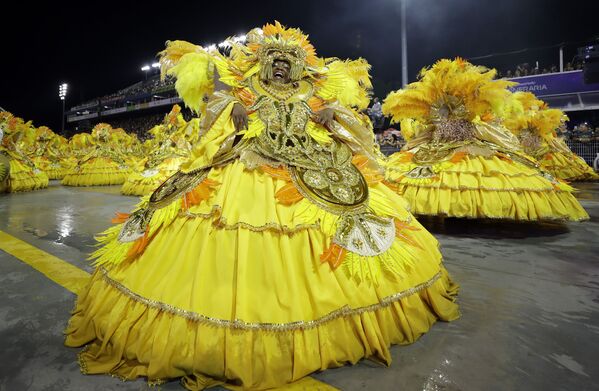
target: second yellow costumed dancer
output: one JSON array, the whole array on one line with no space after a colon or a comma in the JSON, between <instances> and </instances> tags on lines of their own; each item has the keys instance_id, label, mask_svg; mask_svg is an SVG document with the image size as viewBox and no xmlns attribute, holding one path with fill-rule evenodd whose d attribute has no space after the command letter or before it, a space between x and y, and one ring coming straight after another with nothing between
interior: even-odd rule
<instances>
[{"instance_id":1,"label":"second yellow costumed dancer","mask_svg":"<svg viewBox=\"0 0 599 391\"><path fill-rule=\"evenodd\" d=\"M128 195L146 195L151 193L166 179L178 171L180 165L189 157L192 144L196 143L199 127L199 120L195 117L187 123L180 112L180 105L174 105L170 113L165 116L163 123L155 126L148 132L155 137L150 141L154 146L144 159L140 160L121 188L121 193Z\"/></svg>"},{"instance_id":2,"label":"second yellow costumed dancer","mask_svg":"<svg viewBox=\"0 0 599 391\"><path fill-rule=\"evenodd\" d=\"M401 122L402 132L408 141L401 152L392 155L384 162L387 182L410 202L412 212L421 215L437 215L453 217L510 219L515 220L588 220L588 215L572 194L573 188L539 169L537 161L523 151L518 139L502 125L501 120L515 99L507 88L515 83L503 80L494 80L496 72L467 62L459 58L454 60L443 59L421 72L419 81L409 84L405 89L390 93L383 105L383 113L392 116L394 121Z\"/></svg>"},{"instance_id":3,"label":"second yellow costumed dancer","mask_svg":"<svg viewBox=\"0 0 599 391\"><path fill-rule=\"evenodd\" d=\"M247 44L234 44L230 56L224 57L183 41L170 42L162 56L163 70L177 78L176 88L188 106L199 112L204 96L210 96L202 123L200 142L194 148L190 159L129 215L119 214L116 225L100 236L102 246L94 255L98 266L87 289L81 293L66 332L68 346L87 346L79 357L84 373L107 373L127 379L145 376L151 383L179 377L186 388L196 390L224 382L246 389L266 389L287 384L318 370L356 362L364 357L374 357L388 364L391 360L389 345L412 343L438 319L449 321L460 316L454 299L457 289L442 264L437 241L406 211L404 200L383 184L377 167L372 131L362 126L362 118L351 108L362 95L365 62L319 59L304 33L276 24L250 31ZM213 93L215 74L227 88Z\"/></svg>"}]
</instances>

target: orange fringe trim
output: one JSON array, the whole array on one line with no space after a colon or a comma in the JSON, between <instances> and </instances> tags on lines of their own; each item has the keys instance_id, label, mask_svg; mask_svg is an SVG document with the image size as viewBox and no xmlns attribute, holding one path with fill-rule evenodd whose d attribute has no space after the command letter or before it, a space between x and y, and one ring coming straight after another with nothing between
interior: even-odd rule
<instances>
[{"instance_id":1,"label":"orange fringe trim","mask_svg":"<svg viewBox=\"0 0 599 391\"><path fill-rule=\"evenodd\" d=\"M496 157L497 156L500 159L507 162L512 162L513 160L507 156L501 153L497 153Z\"/></svg>"},{"instance_id":2,"label":"orange fringe trim","mask_svg":"<svg viewBox=\"0 0 599 391\"><path fill-rule=\"evenodd\" d=\"M423 248L420 245L412 239L407 236L403 231L405 230L412 231L418 231L421 229L416 227L411 226L407 223L398 220L394 220L396 231L396 237L400 240L408 244L421 249Z\"/></svg>"},{"instance_id":3,"label":"orange fringe trim","mask_svg":"<svg viewBox=\"0 0 599 391\"><path fill-rule=\"evenodd\" d=\"M325 108L325 102L323 99L316 97L312 96L307 102L309 106L312 110L313 112L317 112L320 111Z\"/></svg>"},{"instance_id":4,"label":"orange fringe trim","mask_svg":"<svg viewBox=\"0 0 599 391\"><path fill-rule=\"evenodd\" d=\"M493 114L488 112L489 113L485 113L482 117L481 115L481 120L488 123L492 121L495 118Z\"/></svg>"},{"instance_id":5,"label":"orange fringe trim","mask_svg":"<svg viewBox=\"0 0 599 391\"><path fill-rule=\"evenodd\" d=\"M333 243L322 253L319 260L323 263L328 262L333 270L340 266L344 259L347 252L348 251L337 244Z\"/></svg>"},{"instance_id":6,"label":"orange fringe trim","mask_svg":"<svg viewBox=\"0 0 599 391\"><path fill-rule=\"evenodd\" d=\"M277 201L284 205L291 205L302 200L303 197L296 188L293 183L288 183L275 193L275 197Z\"/></svg>"},{"instance_id":7,"label":"orange fringe trim","mask_svg":"<svg viewBox=\"0 0 599 391\"><path fill-rule=\"evenodd\" d=\"M458 152L454 154L450 160L454 164L459 162L464 159L467 155L467 153L465 152Z\"/></svg>"},{"instance_id":8,"label":"orange fringe trim","mask_svg":"<svg viewBox=\"0 0 599 391\"><path fill-rule=\"evenodd\" d=\"M142 254L145 249L149 243L150 241L148 237L149 227L147 227L144 236L136 240L133 245L128 252L127 255L126 259L130 260L135 258L141 254Z\"/></svg>"},{"instance_id":9,"label":"orange fringe trim","mask_svg":"<svg viewBox=\"0 0 599 391\"><path fill-rule=\"evenodd\" d=\"M250 91L244 88L242 89L237 90L237 96L243 104L243 105L247 107L252 106L255 102L256 98L254 94Z\"/></svg>"},{"instance_id":10,"label":"orange fringe trim","mask_svg":"<svg viewBox=\"0 0 599 391\"><path fill-rule=\"evenodd\" d=\"M185 211L191 206L197 205L203 201L208 199L212 190L215 186L219 185L219 183L210 179L206 179L202 182L191 191L183 195L182 200L182 207Z\"/></svg>"},{"instance_id":11,"label":"orange fringe trim","mask_svg":"<svg viewBox=\"0 0 599 391\"><path fill-rule=\"evenodd\" d=\"M291 178L286 168L274 168L267 165L262 165L261 170L265 173L277 179L287 182L287 184L277 191L275 195L277 201L284 205L291 205L303 199L303 197L295 187L291 181Z\"/></svg>"},{"instance_id":12,"label":"orange fringe trim","mask_svg":"<svg viewBox=\"0 0 599 391\"><path fill-rule=\"evenodd\" d=\"M415 153L409 152L402 152L398 161L400 163L407 163L412 162L414 154Z\"/></svg>"},{"instance_id":13,"label":"orange fringe trim","mask_svg":"<svg viewBox=\"0 0 599 391\"><path fill-rule=\"evenodd\" d=\"M267 165L263 165L259 167L263 172L275 178L283 180L287 182L291 182L291 178L286 168L274 168L270 166Z\"/></svg>"},{"instance_id":14,"label":"orange fringe trim","mask_svg":"<svg viewBox=\"0 0 599 391\"><path fill-rule=\"evenodd\" d=\"M384 176L378 172L368 167L370 160L366 156L362 155L355 155L352 160L352 162L358 169L363 175L368 185L372 186L379 183L384 180Z\"/></svg>"},{"instance_id":15,"label":"orange fringe trim","mask_svg":"<svg viewBox=\"0 0 599 391\"><path fill-rule=\"evenodd\" d=\"M115 215L115 217L110 221L114 224L124 223L130 216L130 214L126 213L116 212Z\"/></svg>"}]
</instances>

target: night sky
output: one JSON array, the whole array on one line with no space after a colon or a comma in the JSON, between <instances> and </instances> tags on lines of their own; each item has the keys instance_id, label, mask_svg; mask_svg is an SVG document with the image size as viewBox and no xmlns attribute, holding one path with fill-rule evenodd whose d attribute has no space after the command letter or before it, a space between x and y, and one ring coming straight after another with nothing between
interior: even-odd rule
<instances>
[{"instance_id":1,"label":"night sky","mask_svg":"<svg viewBox=\"0 0 599 391\"><path fill-rule=\"evenodd\" d=\"M228 36L242 33L276 19L287 26L298 27L308 34L319 55L346 58L364 57L371 63L376 96L384 97L390 90L400 88L401 76L400 9L398 0L272 1L253 1L244 2L195 1L131 2L79 2L77 6L61 6L61 2L31 3L11 2L12 11L3 13L1 29L4 46L2 52L2 82L0 106L27 120L32 119L37 126L47 125L56 130L60 129L61 102L58 97L58 86L61 81L69 84L67 107L116 91L145 78L140 66L155 60L155 54L164 48L165 40L181 39L200 44L218 43ZM410 81L413 81L418 70L440 58L460 56L467 58L527 48L535 48L568 42L565 61L570 61L576 48L599 36L599 5L593 6L597 1L571 0L408 0L408 48ZM531 50L519 55L497 56L472 62L506 69L512 64L540 61L541 67L559 63L557 47L543 50Z\"/></svg>"}]
</instances>

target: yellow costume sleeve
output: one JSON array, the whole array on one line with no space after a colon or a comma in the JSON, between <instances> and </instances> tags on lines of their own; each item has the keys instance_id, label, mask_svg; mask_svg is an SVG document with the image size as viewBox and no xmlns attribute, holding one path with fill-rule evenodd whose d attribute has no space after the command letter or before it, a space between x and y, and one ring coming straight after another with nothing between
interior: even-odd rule
<instances>
[{"instance_id":1,"label":"yellow costume sleeve","mask_svg":"<svg viewBox=\"0 0 599 391\"><path fill-rule=\"evenodd\" d=\"M372 129L365 126L363 121L354 111L343 106L338 103L327 105L335 111L334 123L331 129L332 134L341 140L345 141L350 147L355 154L361 154L366 156L371 162L376 162L380 153L376 146L375 137Z\"/></svg>"},{"instance_id":2,"label":"yellow costume sleeve","mask_svg":"<svg viewBox=\"0 0 599 391\"><path fill-rule=\"evenodd\" d=\"M208 104L207 111L203 124L204 129L207 129L193 148L189 159L179 167L181 172L186 173L205 167L211 164L214 157L226 143L225 142L230 136L234 136L236 132L231 116L233 106L236 102L233 98L224 94L218 95L216 93L214 99Z\"/></svg>"}]
</instances>

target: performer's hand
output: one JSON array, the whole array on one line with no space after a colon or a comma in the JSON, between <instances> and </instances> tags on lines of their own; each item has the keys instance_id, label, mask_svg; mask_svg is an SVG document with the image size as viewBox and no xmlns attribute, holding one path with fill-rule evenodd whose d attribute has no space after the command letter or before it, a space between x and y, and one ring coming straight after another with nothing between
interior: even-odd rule
<instances>
[{"instance_id":1,"label":"performer's hand","mask_svg":"<svg viewBox=\"0 0 599 391\"><path fill-rule=\"evenodd\" d=\"M248 115L246 110L240 103L235 103L232 110L231 116L236 130L239 131L243 129L248 129Z\"/></svg>"},{"instance_id":2,"label":"performer's hand","mask_svg":"<svg viewBox=\"0 0 599 391\"><path fill-rule=\"evenodd\" d=\"M315 114L314 121L325 126L328 128L331 128L333 123L334 117L334 110L330 108L326 108L322 110L316 113Z\"/></svg>"}]
</instances>

